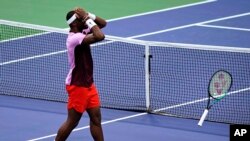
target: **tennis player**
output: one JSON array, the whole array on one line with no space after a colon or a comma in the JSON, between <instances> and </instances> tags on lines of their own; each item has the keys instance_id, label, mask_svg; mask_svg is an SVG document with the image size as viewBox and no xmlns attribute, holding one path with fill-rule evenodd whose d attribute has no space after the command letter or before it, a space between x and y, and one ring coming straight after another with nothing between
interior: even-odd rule
<instances>
[{"instance_id":1,"label":"tennis player","mask_svg":"<svg viewBox=\"0 0 250 141\"><path fill-rule=\"evenodd\" d=\"M98 96L98 92L93 80L93 62L91 53L90 44L103 40L105 37L103 33L100 29L106 26L106 21L103 19L91 13L87 13L84 9L80 8L76 8L76 9L67 13L66 20L70 27L70 31L66 42L68 54L68 59L70 67L69 73L66 78L66 89L68 93L68 102L67 106L68 110L68 116L66 121L62 125L59 129L55 141L65 141L68 137L72 131L78 124L82 115L86 110L90 118L90 131L94 141L104 141L103 133L101 124L101 120L100 101Z\"/></svg>"}]
</instances>

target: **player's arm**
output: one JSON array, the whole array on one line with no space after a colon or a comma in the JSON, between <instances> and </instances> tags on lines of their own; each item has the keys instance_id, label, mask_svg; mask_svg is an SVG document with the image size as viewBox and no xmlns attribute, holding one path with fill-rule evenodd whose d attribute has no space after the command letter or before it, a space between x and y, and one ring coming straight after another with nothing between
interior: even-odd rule
<instances>
[{"instance_id":1,"label":"player's arm","mask_svg":"<svg viewBox=\"0 0 250 141\"><path fill-rule=\"evenodd\" d=\"M86 25L90 29L91 33L92 34L87 34L85 38L83 40L81 44L89 44L97 42L103 40L105 37L103 33L100 28L106 26L106 21L103 19L99 17L95 16L94 19L96 20L93 20L93 17L89 16L84 9L80 8L76 8L75 11L79 17ZM97 22L99 23L96 23Z\"/></svg>"},{"instance_id":2,"label":"player's arm","mask_svg":"<svg viewBox=\"0 0 250 141\"><path fill-rule=\"evenodd\" d=\"M93 21L94 19L94 21L99 27L100 28L104 28L107 24L106 20L104 20L104 19L89 12L88 15L88 17L92 19Z\"/></svg>"},{"instance_id":3,"label":"player's arm","mask_svg":"<svg viewBox=\"0 0 250 141\"><path fill-rule=\"evenodd\" d=\"M79 15L79 18L83 19L81 20L86 20L84 19L89 18L93 20L99 27L100 28L104 28L107 24L106 20L104 20L104 19L100 17L95 15L95 14L89 12L87 13L84 9L80 8L76 7L78 8L75 8L75 12Z\"/></svg>"},{"instance_id":4,"label":"player's arm","mask_svg":"<svg viewBox=\"0 0 250 141\"><path fill-rule=\"evenodd\" d=\"M87 44L91 44L99 41L104 40L105 36L99 27L93 20L89 18L90 19L87 19L85 23L88 27L89 28L91 29L91 34L87 34L85 38L83 40L81 44L85 45Z\"/></svg>"}]
</instances>

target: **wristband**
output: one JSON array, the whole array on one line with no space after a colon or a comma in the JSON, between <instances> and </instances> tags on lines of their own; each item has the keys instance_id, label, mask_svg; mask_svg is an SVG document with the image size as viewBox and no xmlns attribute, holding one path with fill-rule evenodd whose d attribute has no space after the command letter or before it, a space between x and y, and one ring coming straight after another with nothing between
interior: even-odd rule
<instances>
[{"instance_id":1,"label":"wristband","mask_svg":"<svg viewBox=\"0 0 250 141\"><path fill-rule=\"evenodd\" d=\"M85 23L88 27L89 28L91 29L92 27L96 25L96 24L92 19L88 19Z\"/></svg>"},{"instance_id":2,"label":"wristband","mask_svg":"<svg viewBox=\"0 0 250 141\"><path fill-rule=\"evenodd\" d=\"M92 14L93 13L88 13L88 17L93 20L97 19L96 18L96 15Z\"/></svg>"}]
</instances>

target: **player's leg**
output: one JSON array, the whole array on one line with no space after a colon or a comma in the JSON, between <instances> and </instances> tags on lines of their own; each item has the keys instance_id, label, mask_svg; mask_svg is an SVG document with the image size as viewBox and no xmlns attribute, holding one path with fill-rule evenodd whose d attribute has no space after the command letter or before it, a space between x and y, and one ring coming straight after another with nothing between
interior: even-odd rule
<instances>
[{"instance_id":1,"label":"player's leg","mask_svg":"<svg viewBox=\"0 0 250 141\"><path fill-rule=\"evenodd\" d=\"M90 120L90 128L91 134L94 140L95 141L104 141L103 133L102 129L101 120L101 114L100 107L95 107L93 108L87 109L87 113L89 114Z\"/></svg>"},{"instance_id":2,"label":"player's leg","mask_svg":"<svg viewBox=\"0 0 250 141\"><path fill-rule=\"evenodd\" d=\"M59 129L56 137L55 141L65 141L68 137L72 131L78 124L81 118L82 115L83 114L78 112L72 108L68 110L68 115L67 119L62 125Z\"/></svg>"},{"instance_id":3,"label":"player's leg","mask_svg":"<svg viewBox=\"0 0 250 141\"><path fill-rule=\"evenodd\" d=\"M68 93L68 102L67 106L68 110L68 115L67 119L59 129L58 132L56 139L56 141L62 141L66 140L69 135L72 131L78 124L80 119L86 108L87 102L87 96L86 89L82 87L80 87L73 85L68 85L67 84L66 89Z\"/></svg>"}]
</instances>

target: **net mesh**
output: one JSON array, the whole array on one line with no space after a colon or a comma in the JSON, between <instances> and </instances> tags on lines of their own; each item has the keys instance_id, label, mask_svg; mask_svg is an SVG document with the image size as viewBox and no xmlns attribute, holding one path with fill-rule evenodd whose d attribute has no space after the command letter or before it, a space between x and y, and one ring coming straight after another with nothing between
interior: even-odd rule
<instances>
[{"instance_id":1,"label":"net mesh","mask_svg":"<svg viewBox=\"0 0 250 141\"><path fill-rule=\"evenodd\" d=\"M152 113L162 114L187 118L199 119L207 104L208 86L209 79L216 70L224 69L231 73L233 77L233 84L231 90L228 95L211 109L208 115L207 120L218 122L245 124L250 124L250 94L249 96L250 88L250 53L249 49L221 47L178 44L143 41L106 36L105 40L96 44L93 44L91 48L94 62L94 77L101 99L102 107L130 110L137 110L144 111L148 110ZM4 21L0 21L0 30L1 34L0 49L1 56L0 73L1 78L0 83L0 94L5 95L18 96L52 101L67 102L67 94L65 90L65 79L69 69L67 59L67 55L65 42L67 37L67 30ZM151 57L150 60L145 60L145 52L148 46ZM146 63L150 63L150 68L145 68ZM148 106L146 100L149 99L149 108ZM149 87L144 83L149 82ZM149 74L149 80L146 79Z\"/></svg>"}]
</instances>

